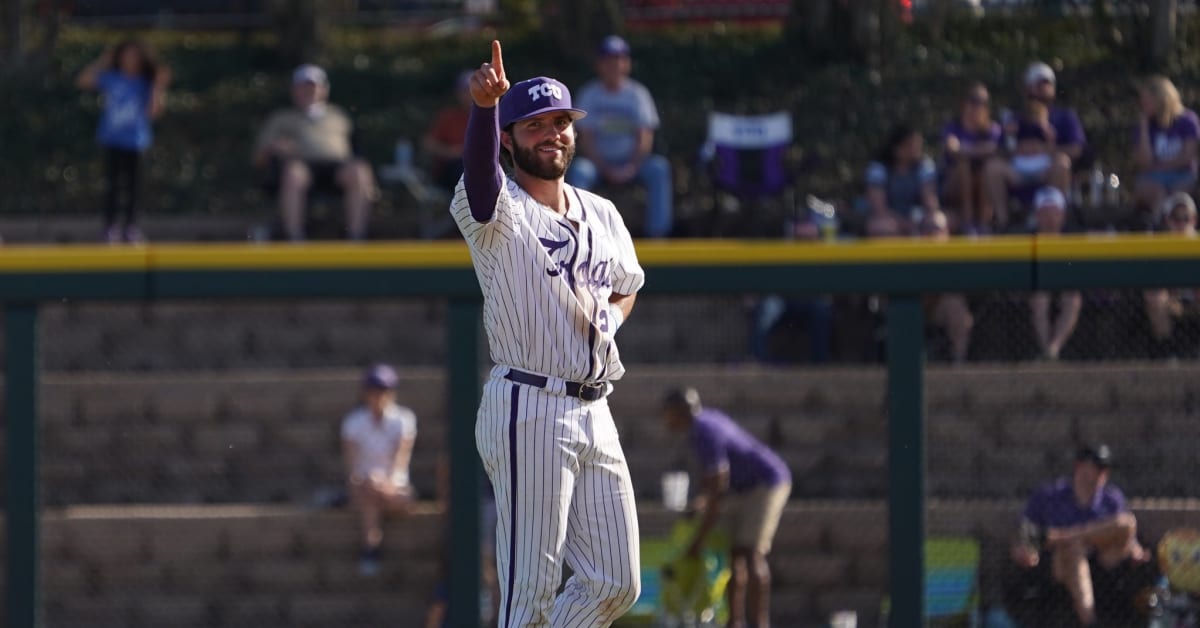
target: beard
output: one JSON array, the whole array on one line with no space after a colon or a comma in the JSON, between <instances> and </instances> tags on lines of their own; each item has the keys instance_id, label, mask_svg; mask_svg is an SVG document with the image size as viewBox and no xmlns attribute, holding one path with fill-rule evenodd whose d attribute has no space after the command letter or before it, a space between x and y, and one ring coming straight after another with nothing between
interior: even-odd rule
<instances>
[{"instance_id":1,"label":"beard","mask_svg":"<svg viewBox=\"0 0 1200 628\"><path fill-rule=\"evenodd\" d=\"M512 155L515 166L521 170L537 178L550 181L562 178L572 162L575 154L575 144L561 145L555 142L546 142L536 147L528 148L520 146L514 137L512 141L514 150ZM563 150L561 157L556 156L552 161L547 162L544 155L538 152L539 148L554 146Z\"/></svg>"}]
</instances>

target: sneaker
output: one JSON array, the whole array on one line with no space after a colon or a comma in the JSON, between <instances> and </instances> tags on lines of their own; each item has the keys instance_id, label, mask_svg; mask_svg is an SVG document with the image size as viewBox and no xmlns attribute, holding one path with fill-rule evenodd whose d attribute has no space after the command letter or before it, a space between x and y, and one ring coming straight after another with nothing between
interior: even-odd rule
<instances>
[{"instance_id":1,"label":"sneaker","mask_svg":"<svg viewBox=\"0 0 1200 628\"><path fill-rule=\"evenodd\" d=\"M115 226L110 226L105 231L103 237L103 241L109 244L119 244L122 240L122 234L120 229Z\"/></svg>"},{"instance_id":2,"label":"sneaker","mask_svg":"<svg viewBox=\"0 0 1200 628\"><path fill-rule=\"evenodd\" d=\"M132 244L142 244L146 242L146 239L143 233L137 225L129 225L124 229L123 238L124 242Z\"/></svg>"},{"instance_id":3,"label":"sneaker","mask_svg":"<svg viewBox=\"0 0 1200 628\"><path fill-rule=\"evenodd\" d=\"M380 570L381 556L381 552L380 548L376 547L377 548L365 549L362 552L359 563L359 574L365 577L372 577L378 575Z\"/></svg>"}]
</instances>

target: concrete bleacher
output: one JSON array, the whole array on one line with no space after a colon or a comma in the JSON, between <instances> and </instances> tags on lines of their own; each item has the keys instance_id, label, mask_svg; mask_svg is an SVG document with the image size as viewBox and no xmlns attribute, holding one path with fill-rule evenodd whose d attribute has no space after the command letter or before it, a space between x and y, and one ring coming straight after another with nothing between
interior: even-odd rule
<instances>
[{"instance_id":1,"label":"concrete bleacher","mask_svg":"<svg viewBox=\"0 0 1200 628\"><path fill-rule=\"evenodd\" d=\"M305 502L320 488L339 485L338 424L356 400L358 376L356 369L259 371L47 374L41 397L44 492L50 504L168 502ZM1200 365L1057 364L930 370L926 388L928 479L932 496L1010 498L1023 496L1046 479L1066 472L1075 442L1107 441L1117 449L1116 479L1132 496L1183 497L1200 494L1200 456L1193 444L1200 440ZM665 433L656 409L666 389L683 383L698 386L708 404L727 410L753 432L781 451L792 467L797 498L876 498L886 495L885 373L880 368L786 369L633 365L610 399L640 498L657 498L660 473L687 466L686 443ZM403 368L399 398L418 414L420 434L413 462L413 479L423 495L433 495L435 470L446 434L445 383L441 368Z\"/></svg>"},{"instance_id":2,"label":"concrete bleacher","mask_svg":"<svg viewBox=\"0 0 1200 628\"><path fill-rule=\"evenodd\" d=\"M389 559L379 575L367 579L357 573L358 528L348 513L250 505L223 505L200 507L74 507L47 512L43 525L44 612L47 626L105 628L230 626L301 627L418 625L441 573L441 531L445 524L437 507L422 507L410 518L387 525Z\"/></svg>"},{"instance_id":3,"label":"concrete bleacher","mask_svg":"<svg viewBox=\"0 0 1200 628\"><path fill-rule=\"evenodd\" d=\"M445 330L444 304L439 300L413 300L196 302L192 301L146 304L109 302L55 303L43 307L42 346L44 367L53 371L120 371L303 368L361 366L380 359L407 365L440 365L444 362ZM729 334L731 325L741 333L744 328L744 305L736 299L680 298L647 298L639 302L639 324L622 332L622 353L632 363L731 361L745 358L745 333ZM685 315L690 322L685 326L678 323Z\"/></svg>"},{"instance_id":4,"label":"concrete bleacher","mask_svg":"<svg viewBox=\"0 0 1200 628\"><path fill-rule=\"evenodd\" d=\"M389 524L390 556L403 556L380 580L354 585L355 525L348 512L307 509L316 491L339 487L338 420L354 402L360 372L356 368L78 373L46 373L40 395L43 498L48 507L45 528L46 608L50 626L75 626L85 616L89 626L374 626L423 609L436 575L439 517L431 505L411 520ZM1195 520L1196 505L1178 500L1200 494L1200 420L1200 365L1157 363L977 365L959 369L929 368L927 380L929 520L931 534L968 533L988 541L984 560L1002 565L1000 550L1028 490L1068 469L1074 442L1104 440L1115 446L1118 463L1113 479L1137 502L1143 537L1152 542L1168 526ZM665 366L634 363L610 400L632 472L647 535L663 531L671 518L657 507L660 473L689 464L684 442L665 433L656 411L664 390L683 383L699 387L708 403L727 411L782 453L793 470L796 485L775 553L778 625L808 626L834 608L855 608L868 622L886 588L886 374L881 368L775 369L744 366ZM421 419L412 475L421 494L430 497L446 434L445 380L439 367L404 367L399 396Z\"/></svg>"},{"instance_id":5,"label":"concrete bleacher","mask_svg":"<svg viewBox=\"0 0 1200 628\"><path fill-rule=\"evenodd\" d=\"M356 573L356 524L348 512L254 505L214 505L206 506L133 506L73 507L49 510L44 518L42 562L46 627L133 628L257 627L270 628L418 626L439 577L445 515L435 506L422 506L410 517L387 524L385 567L379 576L366 578ZM863 625L875 625L888 580L886 505L880 500L793 500L786 510L773 555L773 615L776 625L800 628L818 625L834 610L856 610ZM983 543L985 583L1003 563L1005 547L1022 503L1018 500L933 500L927 510L929 535L972 535ZM1193 500L1133 500L1143 536L1153 538L1200 515L1200 502ZM648 501L638 505L642 532L646 537L664 535L677 516Z\"/></svg>"}]
</instances>

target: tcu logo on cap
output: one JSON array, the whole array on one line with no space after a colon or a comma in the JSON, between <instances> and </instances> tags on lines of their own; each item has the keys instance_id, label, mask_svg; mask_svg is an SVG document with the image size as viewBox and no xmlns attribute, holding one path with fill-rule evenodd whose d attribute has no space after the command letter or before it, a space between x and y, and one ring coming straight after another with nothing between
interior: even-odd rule
<instances>
[{"instance_id":1,"label":"tcu logo on cap","mask_svg":"<svg viewBox=\"0 0 1200 628\"><path fill-rule=\"evenodd\" d=\"M528 93L531 98L531 101L536 102L542 96L551 97L562 100L562 91L559 86L551 83L540 83L529 88Z\"/></svg>"}]
</instances>

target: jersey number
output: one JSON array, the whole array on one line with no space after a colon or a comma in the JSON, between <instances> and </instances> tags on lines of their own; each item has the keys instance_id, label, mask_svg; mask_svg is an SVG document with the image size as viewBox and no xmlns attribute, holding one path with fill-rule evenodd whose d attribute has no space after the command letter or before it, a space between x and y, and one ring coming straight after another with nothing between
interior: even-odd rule
<instances>
[{"instance_id":1,"label":"jersey number","mask_svg":"<svg viewBox=\"0 0 1200 628\"><path fill-rule=\"evenodd\" d=\"M609 329L609 314L607 309L602 309L598 311L599 326L599 330L603 333L608 333Z\"/></svg>"}]
</instances>

